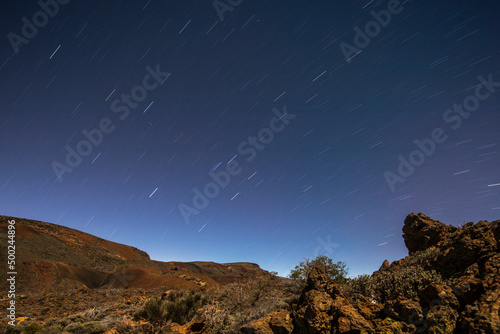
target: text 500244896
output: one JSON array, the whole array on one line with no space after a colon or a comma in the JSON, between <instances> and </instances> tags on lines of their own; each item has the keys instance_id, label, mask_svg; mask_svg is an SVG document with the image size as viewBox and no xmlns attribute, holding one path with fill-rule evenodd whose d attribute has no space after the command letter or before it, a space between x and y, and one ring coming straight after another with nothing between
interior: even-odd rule
<instances>
[{"instance_id":1,"label":"text 500244896","mask_svg":"<svg viewBox=\"0 0 500 334\"><path fill-rule=\"evenodd\" d=\"M15 301L16 283L16 262L15 235L16 237L15 228L15 220L8 220L8 244L7 267L8 268L7 275L7 281L9 282L8 295L7 295L9 302L7 309L7 317L9 320L8 324L15 327L16 312Z\"/></svg>"}]
</instances>

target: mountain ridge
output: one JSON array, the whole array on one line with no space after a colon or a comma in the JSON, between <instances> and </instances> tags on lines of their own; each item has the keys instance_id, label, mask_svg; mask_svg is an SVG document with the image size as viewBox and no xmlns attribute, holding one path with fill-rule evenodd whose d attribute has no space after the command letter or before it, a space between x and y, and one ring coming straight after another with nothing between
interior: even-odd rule
<instances>
[{"instance_id":1,"label":"mountain ridge","mask_svg":"<svg viewBox=\"0 0 500 334\"><path fill-rule=\"evenodd\" d=\"M135 247L107 240L88 233L60 225L41 221L0 215L0 240L7 241L8 220L15 220L16 242L16 260L19 271L20 287L28 290L52 289L64 282L66 286L94 288L108 287L119 288L154 288L162 286L169 286L177 288L197 288L218 283L228 283L267 273L256 264L244 262L227 263L221 264L209 261L199 261L189 262L171 261L167 262L152 260L147 253ZM7 254L6 242L0 245L0 252ZM6 285L3 281L0 286Z\"/></svg>"}]
</instances>

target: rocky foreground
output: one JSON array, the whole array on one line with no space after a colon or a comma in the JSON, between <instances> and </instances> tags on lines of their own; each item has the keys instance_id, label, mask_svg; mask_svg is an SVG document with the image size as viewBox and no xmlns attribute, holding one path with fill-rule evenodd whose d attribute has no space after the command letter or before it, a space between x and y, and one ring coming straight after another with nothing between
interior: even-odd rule
<instances>
[{"instance_id":1,"label":"rocky foreground","mask_svg":"<svg viewBox=\"0 0 500 334\"><path fill-rule=\"evenodd\" d=\"M114 243L77 231L51 224L18 219L19 268L21 275L16 327L0 325L0 333L32 333L49 334L62 333L97 334L147 333L208 334L283 334L336 333L354 334L371 333L471 333L500 334L500 221L471 223L458 227L447 225L421 214L412 213L404 220L403 237L410 255L390 264L386 259L376 273L349 279L339 278L334 282L322 269L313 269L304 284L267 273L254 264L238 263L233 264L162 262L152 261L147 254L131 247ZM4 221L9 217L0 217L0 239L6 238ZM0 303L3 310L7 299L1 298Z\"/></svg>"},{"instance_id":2,"label":"rocky foreground","mask_svg":"<svg viewBox=\"0 0 500 334\"><path fill-rule=\"evenodd\" d=\"M366 295L352 294L357 302L345 295L343 288L328 278L324 272L316 269L312 271L298 302L288 310L278 310L244 326L240 331L245 334L338 333L475 333L500 334L500 221L469 223L460 228L446 225L421 214L409 214L404 223L403 236L410 255L404 259L390 263L386 260L381 268L366 280L376 282L363 291ZM417 267L416 277L425 272L431 273L414 282L412 276L405 276L403 271ZM380 282L393 282L393 287L380 287ZM433 283L421 285L427 279ZM400 295L395 297L391 289ZM399 283L397 278L406 278ZM407 289L398 292L401 286Z\"/></svg>"}]
</instances>

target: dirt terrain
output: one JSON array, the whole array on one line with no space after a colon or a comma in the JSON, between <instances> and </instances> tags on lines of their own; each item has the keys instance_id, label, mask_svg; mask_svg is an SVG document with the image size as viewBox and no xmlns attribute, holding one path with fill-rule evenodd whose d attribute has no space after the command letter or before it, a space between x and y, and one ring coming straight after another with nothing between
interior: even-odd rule
<instances>
[{"instance_id":1,"label":"dirt terrain","mask_svg":"<svg viewBox=\"0 0 500 334\"><path fill-rule=\"evenodd\" d=\"M44 320L53 316L61 316L91 309L99 305L127 302L127 298L134 300L145 299L156 292L171 289L204 289L212 287L217 283L223 284L260 276L267 273L254 263L234 263L220 264L212 262L163 262L151 260L148 254L136 248L106 240L77 230L54 224L44 222L5 216L0 216L0 254L7 259L8 221L14 219L16 234L16 279L17 310L16 316L21 319ZM3 310L7 305L7 294L0 296L0 303ZM8 282L3 278L0 283L1 291L8 291ZM120 293L112 290L119 289Z\"/></svg>"}]
</instances>

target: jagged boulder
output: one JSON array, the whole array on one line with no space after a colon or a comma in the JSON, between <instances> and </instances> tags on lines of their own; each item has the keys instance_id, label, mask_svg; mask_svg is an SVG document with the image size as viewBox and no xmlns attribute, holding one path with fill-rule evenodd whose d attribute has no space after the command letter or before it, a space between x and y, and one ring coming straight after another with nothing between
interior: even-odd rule
<instances>
[{"instance_id":1,"label":"jagged boulder","mask_svg":"<svg viewBox=\"0 0 500 334\"><path fill-rule=\"evenodd\" d=\"M411 213L405 220L403 230L404 235L403 236L406 246L409 251L410 255L418 251L422 251L433 246L435 246L458 228L452 226L448 226L438 221L432 219L421 213Z\"/></svg>"},{"instance_id":2,"label":"jagged boulder","mask_svg":"<svg viewBox=\"0 0 500 334\"><path fill-rule=\"evenodd\" d=\"M439 334L449 334L454 333L457 325L457 321L459 316L457 311L451 307L447 305L437 305L428 311L426 315L426 324L428 333Z\"/></svg>"},{"instance_id":3,"label":"jagged boulder","mask_svg":"<svg viewBox=\"0 0 500 334\"><path fill-rule=\"evenodd\" d=\"M288 312L284 310L281 310L274 313L269 322L269 326L274 334L288 334L292 333L294 328L293 326L293 322Z\"/></svg>"},{"instance_id":4,"label":"jagged boulder","mask_svg":"<svg viewBox=\"0 0 500 334\"><path fill-rule=\"evenodd\" d=\"M483 282L478 278L471 276L463 276L456 280L452 287L453 292L459 301L461 306L464 307L477 301L485 291L485 286Z\"/></svg>"},{"instance_id":5,"label":"jagged boulder","mask_svg":"<svg viewBox=\"0 0 500 334\"><path fill-rule=\"evenodd\" d=\"M441 284L430 284L419 294L421 306L422 305L425 307L432 308L435 306L449 306L454 309L459 309L459 302L453 291L449 286Z\"/></svg>"},{"instance_id":6,"label":"jagged boulder","mask_svg":"<svg viewBox=\"0 0 500 334\"><path fill-rule=\"evenodd\" d=\"M293 330L293 325L292 320L288 311L280 309L276 311L272 312L261 318L253 321L247 324L240 328L240 334L291 334Z\"/></svg>"},{"instance_id":7,"label":"jagged boulder","mask_svg":"<svg viewBox=\"0 0 500 334\"><path fill-rule=\"evenodd\" d=\"M384 308L384 305L381 304L369 299L365 297L362 297L360 301L358 302L357 307L358 312L366 319L368 320L372 320L380 316L380 315Z\"/></svg>"},{"instance_id":8,"label":"jagged boulder","mask_svg":"<svg viewBox=\"0 0 500 334\"><path fill-rule=\"evenodd\" d=\"M331 280L323 270L317 269L313 269L309 275L307 285L303 291L296 308L293 313L294 322L296 333L315 333L319 334L326 333L371 333L373 330L371 323L361 315L342 292L339 286Z\"/></svg>"},{"instance_id":9,"label":"jagged boulder","mask_svg":"<svg viewBox=\"0 0 500 334\"><path fill-rule=\"evenodd\" d=\"M324 291L311 290L302 293L297 310L293 313L294 324L298 332L309 333L330 333L332 329L332 322L333 320L330 312L333 302L332 298Z\"/></svg>"},{"instance_id":10,"label":"jagged boulder","mask_svg":"<svg viewBox=\"0 0 500 334\"><path fill-rule=\"evenodd\" d=\"M417 320L422 319L423 317L422 309L420 305L417 301L400 297L396 300L388 301L385 305L384 309L384 313L387 317L410 324Z\"/></svg>"},{"instance_id":11,"label":"jagged boulder","mask_svg":"<svg viewBox=\"0 0 500 334\"><path fill-rule=\"evenodd\" d=\"M500 284L500 254L498 253L487 259L481 267L481 272L480 277L486 286L491 287L495 286Z\"/></svg>"},{"instance_id":12,"label":"jagged boulder","mask_svg":"<svg viewBox=\"0 0 500 334\"><path fill-rule=\"evenodd\" d=\"M182 326L176 323L172 322L167 324L162 327L159 333L164 334L162 333L169 334L201 334L205 333L206 323L205 319L199 317L195 317L194 319Z\"/></svg>"},{"instance_id":13,"label":"jagged boulder","mask_svg":"<svg viewBox=\"0 0 500 334\"><path fill-rule=\"evenodd\" d=\"M380 268L379 267L379 271L384 271L389 269L391 265L389 261L387 259L385 260L384 260Z\"/></svg>"},{"instance_id":14,"label":"jagged boulder","mask_svg":"<svg viewBox=\"0 0 500 334\"><path fill-rule=\"evenodd\" d=\"M462 229L457 229L454 233L447 235L438 245L441 251L436 264L441 272L447 276L461 276L468 267L477 263L480 267L490 257L497 251L497 243L490 223L486 221L481 221L476 224L467 223Z\"/></svg>"},{"instance_id":15,"label":"jagged boulder","mask_svg":"<svg viewBox=\"0 0 500 334\"><path fill-rule=\"evenodd\" d=\"M339 296L334 301L332 309L333 319L333 326L334 332L341 333L369 333L372 329L372 325L358 312L354 306L349 303L349 301Z\"/></svg>"},{"instance_id":16,"label":"jagged boulder","mask_svg":"<svg viewBox=\"0 0 500 334\"><path fill-rule=\"evenodd\" d=\"M459 277L465 275L477 276L481 270L481 267L489 258L497 253L498 247L498 222L490 223L486 221L481 221L476 224L472 223L467 223L461 228L454 227L429 218L421 213L418 214L412 213L405 219L405 223L403 229L404 234L403 238L411 256L419 251L423 251L433 247L438 248L439 254L433 263L429 264L437 271L446 277Z\"/></svg>"},{"instance_id":17,"label":"jagged boulder","mask_svg":"<svg viewBox=\"0 0 500 334\"><path fill-rule=\"evenodd\" d=\"M495 289L487 291L480 300L475 302L471 305L466 305L465 310L460 314L459 327L463 333L475 333L479 334L496 333L500 333L500 287L497 285Z\"/></svg>"},{"instance_id":18,"label":"jagged boulder","mask_svg":"<svg viewBox=\"0 0 500 334\"><path fill-rule=\"evenodd\" d=\"M321 334L326 333L365 334L404 334L429 333L500 334L500 256L499 251L500 221L469 223L460 228L446 225L421 214L412 213L406 218L403 230L405 243L410 253L409 257L390 263L386 259L379 270L373 273L368 284L357 290L345 290L351 294L355 291L365 291L369 296L355 296L355 305L344 295L340 287L321 269L312 269L298 302L293 306L290 315L286 310L269 315L244 326L241 333L284 334Z\"/></svg>"},{"instance_id":19,"label":"jagged boulder","mask_svg":"<svg viewBox=\"0 0 500 334\"><path fill-rule=\"evenodd\" d=\"M375 322L375 329L369 333L380 334L412 334L417 333L415 325L410 324L410 325L403 322L397 321L389 317L384 318L386 319L380 320Z\"/></svg>"}]
</instances>

